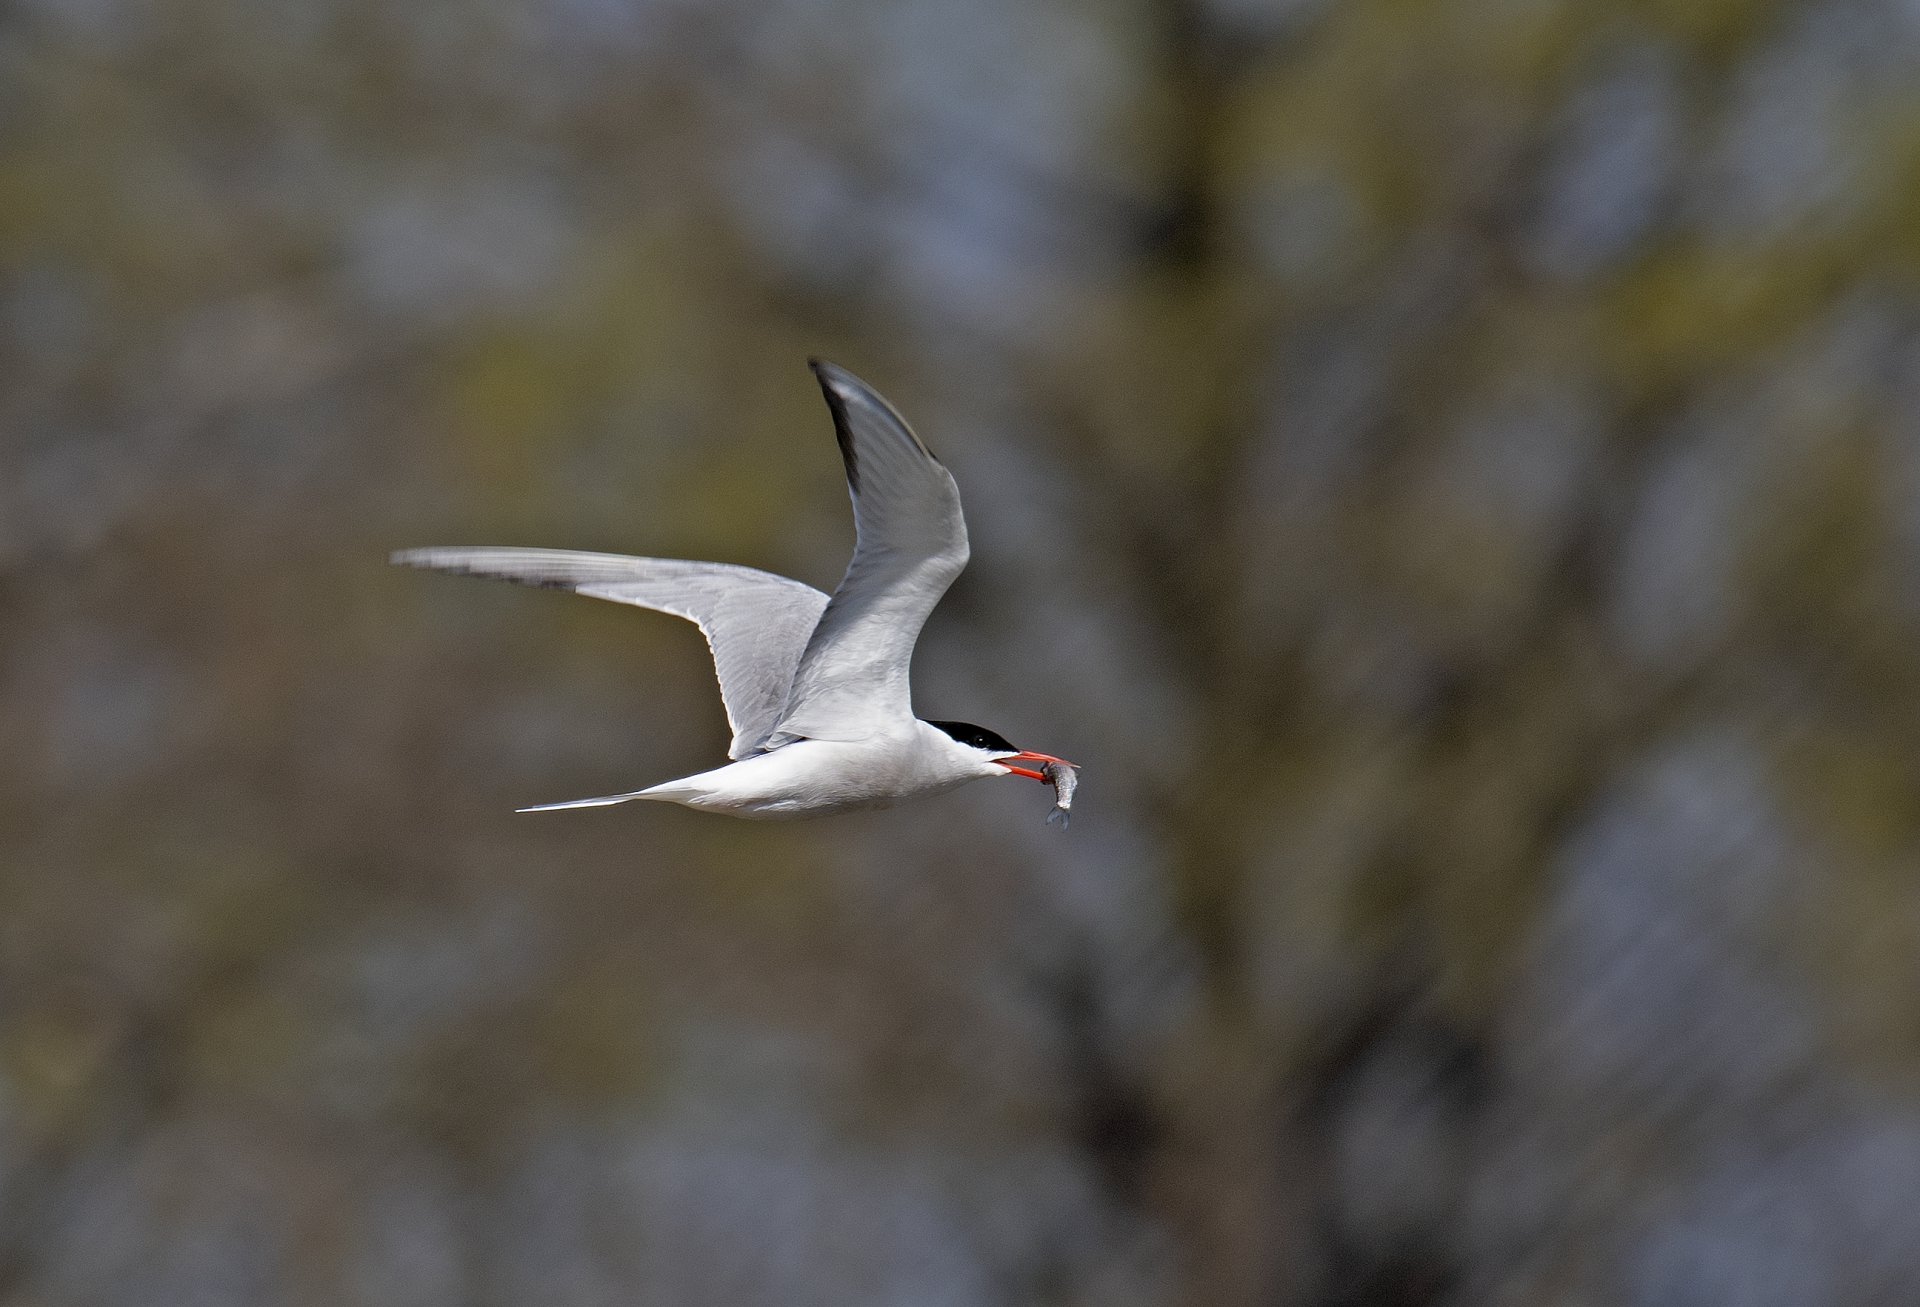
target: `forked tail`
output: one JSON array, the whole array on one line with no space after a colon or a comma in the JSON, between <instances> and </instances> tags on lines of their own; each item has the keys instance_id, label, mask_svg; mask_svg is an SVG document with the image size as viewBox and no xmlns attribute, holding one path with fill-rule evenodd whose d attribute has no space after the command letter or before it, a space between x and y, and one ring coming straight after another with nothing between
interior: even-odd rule
<instances>
[{"instance_id":1,"label":"forked tail","mask_svg":"<svg viewBox=\"0 0 1920 1307\"><path fill-rule=\"evenodd\" d=\"M690 799L703 795L706 791L685 787L675 787L670 783L642 790L615 795L529 806L514 811L524 813L611 806L635 800L650 800L683 803Z\"/></svg>"}]
</instances>

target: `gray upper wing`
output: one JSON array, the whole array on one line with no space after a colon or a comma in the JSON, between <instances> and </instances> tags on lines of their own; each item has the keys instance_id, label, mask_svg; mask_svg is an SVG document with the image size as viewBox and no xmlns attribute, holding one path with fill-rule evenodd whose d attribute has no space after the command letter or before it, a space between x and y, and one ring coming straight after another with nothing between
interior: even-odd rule
<instances>
[{"instance_id":1,"label":"gray upper wing","mask_svg":"<svg viewBox=\"0 0 1920 1307\"><path fill-rule=\"evenodd\" d=\"M786 711L776 727L780 736L851 740L911 718L909 664L924 620L968 562L969 548L958 490L950 474L887 401L846 370L817 359L811 363L832 412L852 498L857 530L855 555L802 654Z\"/></svg>"},{"instance_id":2,"label":"gray upper wing","mask_svg":"<svg viewBox=\"0 0 1920 1307\"><path fill-rule=\"evenodd\" d=\"M547 549L500 547L437 547L396 552L391 563L491 577L573 592L669 613L695 622L712 651L728 721L733 733L728 757L740 759L766 741L786 706L797 666L829 598L811 586L770 573L738 565Z\"/></svg>"}]
</instances>

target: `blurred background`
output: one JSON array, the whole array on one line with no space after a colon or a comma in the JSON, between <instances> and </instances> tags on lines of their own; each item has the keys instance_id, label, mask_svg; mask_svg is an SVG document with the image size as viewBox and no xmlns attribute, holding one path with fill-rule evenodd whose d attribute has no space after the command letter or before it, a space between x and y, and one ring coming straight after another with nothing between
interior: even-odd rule
<instances>
[{"instance_id":1,"label":"blurred background","mask_svg":"<svg viewBox=\"0 0 1920 1307\"><path fill-rule=\"evenodd\" d=\"M1920 1301L1920 5L1883 0L11 0L0 15L0 1303L10 1307L595 1304L1820 1307ZM521 817L514 806L625 790L717 764L727 735L705 648L689 624L576 597L386 568L391 548L516 543L737 561L832 588L853 542L844 481L808 354L839 360L889 394L958 476L975 560L932 620L916 661L917 705L1084 765L1073 830L1044 827L1049 791L1005 780L881 814L761 826L654 805Z\"/></svg>"}]
</instances>

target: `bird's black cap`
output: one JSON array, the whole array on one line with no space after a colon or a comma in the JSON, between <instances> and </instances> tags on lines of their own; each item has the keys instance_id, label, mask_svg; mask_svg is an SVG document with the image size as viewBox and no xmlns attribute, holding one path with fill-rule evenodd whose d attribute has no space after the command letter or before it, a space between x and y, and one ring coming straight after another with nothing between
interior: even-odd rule
<instances>
[{"instance_id":1,"label":"bird's black cap","mask_svg":"<svg viewBox=\"0 0 1920 1307\"><path fill-rule=\"evenodd\" d=\"M950 721L929 721L928 724L934 726L961 743L984 750L996 752L1019 753L1020 749L998 734L985 728L967 723Z\"/></svg>"}]
</instances>

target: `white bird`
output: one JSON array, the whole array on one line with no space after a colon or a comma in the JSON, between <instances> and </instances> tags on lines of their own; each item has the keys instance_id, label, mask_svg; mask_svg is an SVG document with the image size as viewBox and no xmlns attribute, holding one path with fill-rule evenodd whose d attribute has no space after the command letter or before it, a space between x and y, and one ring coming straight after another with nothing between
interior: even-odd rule
<instances>
[{"instance_id":1,"label":"white bird","mask_svg":"<svg viewBox=\"0 0 1920 1307\"><path fill-rule=\"evenodd\" d=\"M853 504L857 533L855 554L832 598L789 578L738 565L535 548L441 547L396 551L392 563L513 580L680 615L698 625L712 652L732 737L726 766L628 793L522 808L523 812L613 805L635 799L657 800L744 818L798 818L890 805L900 800L949 791L972 780L1013 774L1055 783L1057 793L1070 800L1072 765L1046 754L1019 749L994 732L968 723L918 720L911 711L909 663L923 623L970 557L958 490L951 475L884 398L843 368L817 359L810 362L832 413Z\"/></svg>"}]
</instances>

